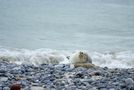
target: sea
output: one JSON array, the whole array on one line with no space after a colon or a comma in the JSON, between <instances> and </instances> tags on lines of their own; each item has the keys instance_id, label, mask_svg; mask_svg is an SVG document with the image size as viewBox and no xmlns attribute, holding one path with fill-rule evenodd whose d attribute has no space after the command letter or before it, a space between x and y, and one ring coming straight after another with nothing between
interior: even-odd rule
<instances>
[{"instance_id":1,"label":"sea","mask_svg":"<svg viewBox=\"0 0 134 90\"><path fill-rule=\"evenodd\" d=\"M32 64L36 65L46 63L46 61L51 64L53 62L49 62L49 60L58 61L63 64L66 64L70 62L67 57L71 56L74 52L79 51L83 51L89 54L90 57L92 58L93 64L103 67L116 68L134 68L134 0L0 0L0 60L8 61L12 63L23 64Z\"/></svg>"}]
</instances>

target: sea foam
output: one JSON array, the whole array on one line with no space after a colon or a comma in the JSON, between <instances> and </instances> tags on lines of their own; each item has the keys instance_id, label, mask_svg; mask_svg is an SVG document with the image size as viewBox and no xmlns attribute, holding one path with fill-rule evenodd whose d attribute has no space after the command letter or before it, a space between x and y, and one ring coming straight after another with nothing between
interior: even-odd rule
<instances>
[{"instance_id":1,"label":"sea foam","mask_svg":"<svg viewBox=\"0 0 134 90\"><path fill-rule=\"evenodd\" d=\"M73 53L75 51L67 51L59 50L43 49L30 50L28 49L9 49L1 48L0 51L0 60L3 61L7 61L11 63L22 64L31 64L35 65L46 64L68 64L70 63L68 57L70 57ZM113 68L133 68L134 66L134 53L130 51L111 52L92 52L86 51L92 59L93 64L97 65L97 66Z\"/></svg>"}]
</instances>

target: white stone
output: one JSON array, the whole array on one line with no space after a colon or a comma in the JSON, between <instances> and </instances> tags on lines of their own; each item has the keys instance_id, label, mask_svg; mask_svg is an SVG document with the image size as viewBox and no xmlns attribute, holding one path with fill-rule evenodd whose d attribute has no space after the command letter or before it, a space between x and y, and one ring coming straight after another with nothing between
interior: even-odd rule
<instances>
[{"instance_id":1,"label":"white stone","mask_svg":"<svg viewBox=\"0 0 134 90\"><path fill-rule=\"evenodd\" d=\"M31 90L44 90L44 88L43 87L35 86L31 86Z\"/></svg>"},{"instance_id":2,"label":"white stone","mask_svg":"<svg viewBox=\"0 0 134 90\"><path fill-rule=\"evenodd\" d=\"M6 77L1 77L0 80L0 82L7 81L9 79Z\"/></svg>"}]
</instances>

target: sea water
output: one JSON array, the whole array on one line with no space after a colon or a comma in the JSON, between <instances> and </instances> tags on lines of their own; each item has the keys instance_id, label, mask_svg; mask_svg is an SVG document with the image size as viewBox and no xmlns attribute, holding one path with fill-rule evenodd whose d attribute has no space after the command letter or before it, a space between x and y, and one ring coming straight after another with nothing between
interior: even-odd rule
<instances>
[{"instance_id":1,"label":"sea water","mask_svg":"<svg viewBox=\"0 0 134 90\"><path fill-rule=\"evenodd\" d=\"M0 59L12 62L19 64L26 63L35 64L50 63L52 62L48 62L50 59L54 61L58 60L61 63L69 63L67 57L77 50L86 51L90 56L93 60L93 63L97 65L102 67L106 66L112 68L118 67L121 68L130 68L134 67L134 0L0 0Z\"/></svg>"}]
</instances>

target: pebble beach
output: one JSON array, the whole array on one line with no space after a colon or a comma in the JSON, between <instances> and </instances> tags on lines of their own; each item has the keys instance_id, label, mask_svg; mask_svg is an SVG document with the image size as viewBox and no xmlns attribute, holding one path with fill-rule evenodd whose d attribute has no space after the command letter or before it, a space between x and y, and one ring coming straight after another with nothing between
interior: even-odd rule
<instances>
[{"instance_id":1,"label":"pebble beach","mask_svg":"<svg viewBox=\"0 0 134 90\"><path fill-rule=\"evenodd\" d=\"M0 90L10 90L11 86L15 84L20 86L21 88L21 90L134 90L134 68L130 68L126 69L115 68L111 69L107 67L101 67L85 68L81 67L75 68L70 68L70 65L61 64L57 65L47 64L42 64L38 66L24 64L18 65L16 64L3 61L0 61Z\"/></svg>"}]
</instances>

